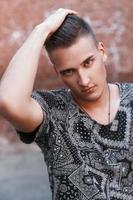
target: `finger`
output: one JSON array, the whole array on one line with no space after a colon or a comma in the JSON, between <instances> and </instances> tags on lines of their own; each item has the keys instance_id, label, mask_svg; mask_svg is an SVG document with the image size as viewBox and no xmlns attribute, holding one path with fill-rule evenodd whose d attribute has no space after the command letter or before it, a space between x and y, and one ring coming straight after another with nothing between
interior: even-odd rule
<instances>
[{"instance_id":1,"label":"finger","mask_svg":"<svg viewBox=\"0 0 133 200\"><path fill-rule=\"evenodd\" d=\"M79 13L75 11L70 9L59 8L57 11L58 12L63 12L67 14L77 14Z\"/></svg>"}]
</instances>

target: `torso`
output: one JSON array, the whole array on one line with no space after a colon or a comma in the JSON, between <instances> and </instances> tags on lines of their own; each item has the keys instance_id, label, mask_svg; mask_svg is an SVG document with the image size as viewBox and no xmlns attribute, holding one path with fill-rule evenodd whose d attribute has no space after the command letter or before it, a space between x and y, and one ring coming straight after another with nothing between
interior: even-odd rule
<instances>
[{"instance_id":1,"label":"torso","mask_svg":"<svg viewBox=\"0 0 133 200\"><path fill-rule=\"evenodd\" d=\"M73 103L73 101L67 92L62 92L56 96L56 93L47 94L45 97L49 106L48 113L48 119L49 123L44 126L43 132L39 133L36 141L41 148L44 154L46 163L47 164L53 193L53 200L117 200L133 200L133 138L132 134L133 128L133 85L124 84L122 85L117 84L120 90L120 96L116 91L113 96L118 95L120 103L116 104L112 117L111 124L103 125L89 116ZM117 87L112 86L114 90L119 91Z\"/></svg>"},{"instance_id":2,"label":"torso","mask_svg":"<svg viewBox=\"0 0 133 200\"><path fill-rule=\"evenodd\" d=\"M87 109L79 106L81 109L82 110L88 114L91 119L92 117L92 120L94 120L100 124L105 125L106 125L112 122L116 115L118 111L120 102L120 93L118 85L114 84L109 84L110 90L110 109L108 105L109 102L107 102L107 106L104 106L104 104L101 108L101 106L97 108L95 105L95 103L92 109ZM108 120L108 115L110 112L110 116Z\"/></svg>"}]
</instances>

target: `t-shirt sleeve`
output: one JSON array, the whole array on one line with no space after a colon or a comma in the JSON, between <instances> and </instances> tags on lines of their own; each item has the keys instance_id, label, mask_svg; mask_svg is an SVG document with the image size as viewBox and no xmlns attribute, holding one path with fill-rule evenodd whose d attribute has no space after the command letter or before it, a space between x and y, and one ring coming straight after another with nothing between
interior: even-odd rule
<instances>
[{"instance_id":1,"label":"t-shirt sleeve","mask_svg":"<svg viewBox=\"0 0 133 200\"><path fill-rule=\"evenodd\" d=\"M21 141L27 144L29 144L37 140L39 139L37 138L41 138L41 142L43 143L43 140L45 144L45 131L46 133L49 125L49 111L47 103L45 100L44 95L45 97L45 92L43 91L38 91L40 90L37 91L33 91L32 95L30 96L33 98L39 103L43 111L43 119L40 125L32 132L23 132L16 129L16 131Z\"/></svg>"}]
</instances>

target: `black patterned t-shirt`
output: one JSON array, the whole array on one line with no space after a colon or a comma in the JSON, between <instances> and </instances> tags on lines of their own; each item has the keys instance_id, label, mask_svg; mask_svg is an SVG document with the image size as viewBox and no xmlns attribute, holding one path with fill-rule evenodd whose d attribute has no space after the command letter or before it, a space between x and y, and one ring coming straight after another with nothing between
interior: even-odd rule
<instances>
[{"instance_id":1,"label":"black patterned t-shirt","mask_svg":"<svg viewBox=\"0 0 133 200\"><path fill-rule=\"evenodd\" d=\"M38 144L42 151L47 166L52 194L52 199L57 200L133 200L133 84L117 84L120 90L120 103L119 108L114 120L109 125L102 125L93 120L76 105L73 100L68 89L64 89L49 91L37 91L33 92L32 97L38 101L44 111L45 119L46 119L36 130L36 136L31 138L23 133L19 133L21 139L25 142L32 142L33 140Z\"/></svg>"}]
</instances>

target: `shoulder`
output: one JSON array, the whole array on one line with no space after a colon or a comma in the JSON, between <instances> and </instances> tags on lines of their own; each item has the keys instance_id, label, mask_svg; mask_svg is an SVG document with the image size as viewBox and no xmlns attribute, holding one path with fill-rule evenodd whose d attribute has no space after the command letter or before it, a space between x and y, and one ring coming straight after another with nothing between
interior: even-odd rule
<instances>
[{"instance_id":1,"label":"shoulder","mask_svg":"<svg viewBox=\"0 0 133 200\"><path fill-rule=\"evenodd\" d=\"M70 91L66 88L61 88L63 89L49 90L37 90L33 91L32 96L32 98L37 99L35 100L42 102L40 103L46 104L51 107L52 105L52 107L60 103L68 104L66 103L69 102L70 97L69 92Z\"/></svg>"},{"instance_id":2,"label":"shoulder","mask_svg":"<svg viewBox=\"0 0 133 200\"><path fill-rule=\"evenodd\" d=\"M133 93L133 83L115 83L119 86L120 92L124 93L123 94L123 96Z\"/></svg>"},{"instance_id":3,"label":"shoulder","mask_svg":"<svg viewBox=\"0 0 133 200\"><path fill-rule=\"evenodd\" d=\"M133 102L133 83L115 83L119 86L121 101L122 101L128 104L128 103Z\"/></svg>"}]
</instances>

